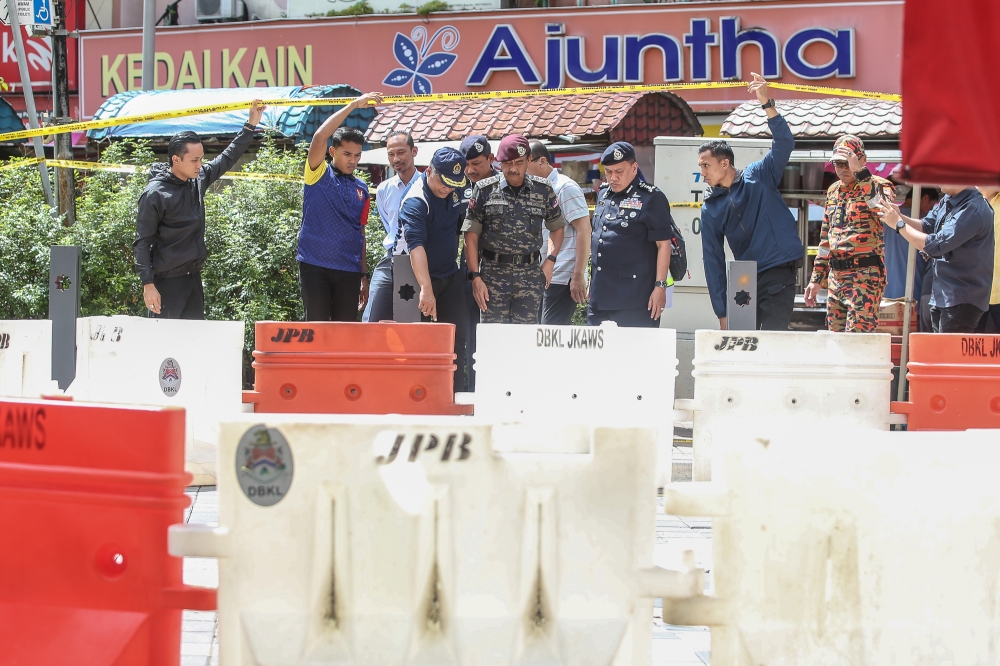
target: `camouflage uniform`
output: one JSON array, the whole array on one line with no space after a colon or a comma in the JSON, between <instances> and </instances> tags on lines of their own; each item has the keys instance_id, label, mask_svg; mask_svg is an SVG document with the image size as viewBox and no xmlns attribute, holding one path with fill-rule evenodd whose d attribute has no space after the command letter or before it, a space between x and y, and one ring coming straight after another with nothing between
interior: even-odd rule
<instances>
[{"instance_id":1,"label":"camouflage uniform","mask_svg":"<svg viewBox=\"0 0 1000 666\"><path fill-rule=\"evenodd\" d=\"M879 193L883 201L893 201L895 188L889 180L872 175L866 170L861 172L863 178L845 186L839 179L828 190L819 248L810 282L821 284L829 277L826 326L830 331L851 332L874 332L878 325L880 304L886 283L883 224L870 200ZM875 256L881 260L878 265L842 269L831 268L830 261Z\"/></svg>"},{"instance_id":2,"label":"camouflage uniform","mask_svg":"<svg viewBox=\"0 0 1000 666\"><path fill-rule=\"evenodd\" d=\"M543 222L550 232L564 227L566 223L551 185L544 179L527 175L517 196L500 174L477 182L470 198L463 231L479 234L479 250L506 255L533 255L533 259L523 264L503 263L483 256L480 263L480 273L489 293L487 311L481 313L481 323L504 323L537 324L539 309L544 289L545 278L538 260L538 249L541 244Z\"/></svg>"}]
</instances>

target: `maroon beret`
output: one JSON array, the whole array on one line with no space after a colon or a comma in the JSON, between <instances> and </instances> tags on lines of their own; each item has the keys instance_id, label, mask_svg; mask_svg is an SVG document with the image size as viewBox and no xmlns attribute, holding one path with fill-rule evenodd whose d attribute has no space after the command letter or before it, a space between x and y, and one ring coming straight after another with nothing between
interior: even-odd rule
<instances>
[{"instance_id":1,"label":"maroon beret","mask_svg":"<svg viewBox=\"0 0 1000 666\"><path fill-rule=\"evenodd\" d=\"M502 162L511 161L528 155L530 151L528 140L524 136L517 134L513 134L505 137L501 140L496 156L497 161Z\"/></svg>"}]
</instances>

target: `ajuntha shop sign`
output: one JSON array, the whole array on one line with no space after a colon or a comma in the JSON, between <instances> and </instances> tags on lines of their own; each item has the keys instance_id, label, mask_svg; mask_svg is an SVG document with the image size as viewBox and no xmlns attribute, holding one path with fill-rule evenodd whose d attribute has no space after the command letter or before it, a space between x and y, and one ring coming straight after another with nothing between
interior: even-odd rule
<instances>
[{"instance_id":1,"label":"ajuntha shop sign","mask_svg":"<svg viewBox=\"0 0 1000 666\"><path fill-rule=\"evenodd\" d=\"M686 82L745 79L755 70L770 80L899 93L903 0L874 0L850 2L746 2L669 5L624 5L582 8L440 13L424 19L410 15L373 15L346 18L266 21L159 29L156 38L156 87L164 89L348 83L362 90L378 90L393 94L495 90L631 83ZM141 88L141 30L114 30L82 33L80 47L83 107L87 118L112 94ZM729 109L746 99L738 89L689 91L682 94L696 110Z\"/></svg>"}]
</instances>

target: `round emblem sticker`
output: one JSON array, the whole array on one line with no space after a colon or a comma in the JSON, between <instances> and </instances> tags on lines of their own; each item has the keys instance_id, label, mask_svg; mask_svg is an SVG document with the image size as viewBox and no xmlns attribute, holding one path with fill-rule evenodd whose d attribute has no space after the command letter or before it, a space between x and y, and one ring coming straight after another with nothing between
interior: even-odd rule
<instances>
[{"instance_id":1,"label":"round emblem sticker","mask_svg":"<svg viewBox=\"0 0 1000 666\"><path fill-rule=\"evenodd\" d=\"M167 358L161 363L158 376L159 384L164 395L170 397L174 397L180 389L182 377L179 364L174 358Z\"/></svg>"},{"instance_id":2,"label":"round emblem sticker","mask_svg":"<svg viewBox=\"0 0 1000 666\"><path fill-rule=\"evenodd\" d=\"M270 506L279 502L287 493L292 483L294 467L291 449L282 433L276 429L259 424L252 427L243 435L237 448L235 464L238 482L246 497L259 506Z\"/></svg>"}]
</instances>

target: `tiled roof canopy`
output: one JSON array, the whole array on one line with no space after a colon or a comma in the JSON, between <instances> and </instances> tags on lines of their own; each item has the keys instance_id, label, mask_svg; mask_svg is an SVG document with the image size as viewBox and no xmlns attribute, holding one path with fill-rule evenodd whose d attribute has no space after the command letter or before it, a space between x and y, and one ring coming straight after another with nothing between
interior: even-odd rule
<instances>
[{"instance_id":1,"label":"tiled roof canopy","mask_svg":"<svg viewBox=\"0 0 1000 666\"><path fill-rule=\"evenodd\" d=\"M450 141L459 140L471 134L482 134L491 139L499 139L508 134L518 133L530 138L557 137L571 134L582 140L627 141L636 145L652 145L654 136L693 136L703 133L700 124L688 105L679 97L671 93L602 94L587 95L560 95L484 100L399 104L385 107L369 127L368 142L381 144L392 130L408 130L415 141Z\"/></svg>"},{"instance_id":2,"label":"tiled roof canopy","mask_svg":"<svg viewBox=\"0 0 1000 666\"><path fill-rule=\"evenodd\" d=\"M853 134L862 138L898 140L902 122L901 103L864 99L842 99L826 98L809 100L776 100L776 108L786 119L793 134L800 138L832 139L844 134ZM742 104L729 115L720 131L728 136L745 138L770 137L765 113L757 102L748 102Z\"/></svg>"}]
</instances>

